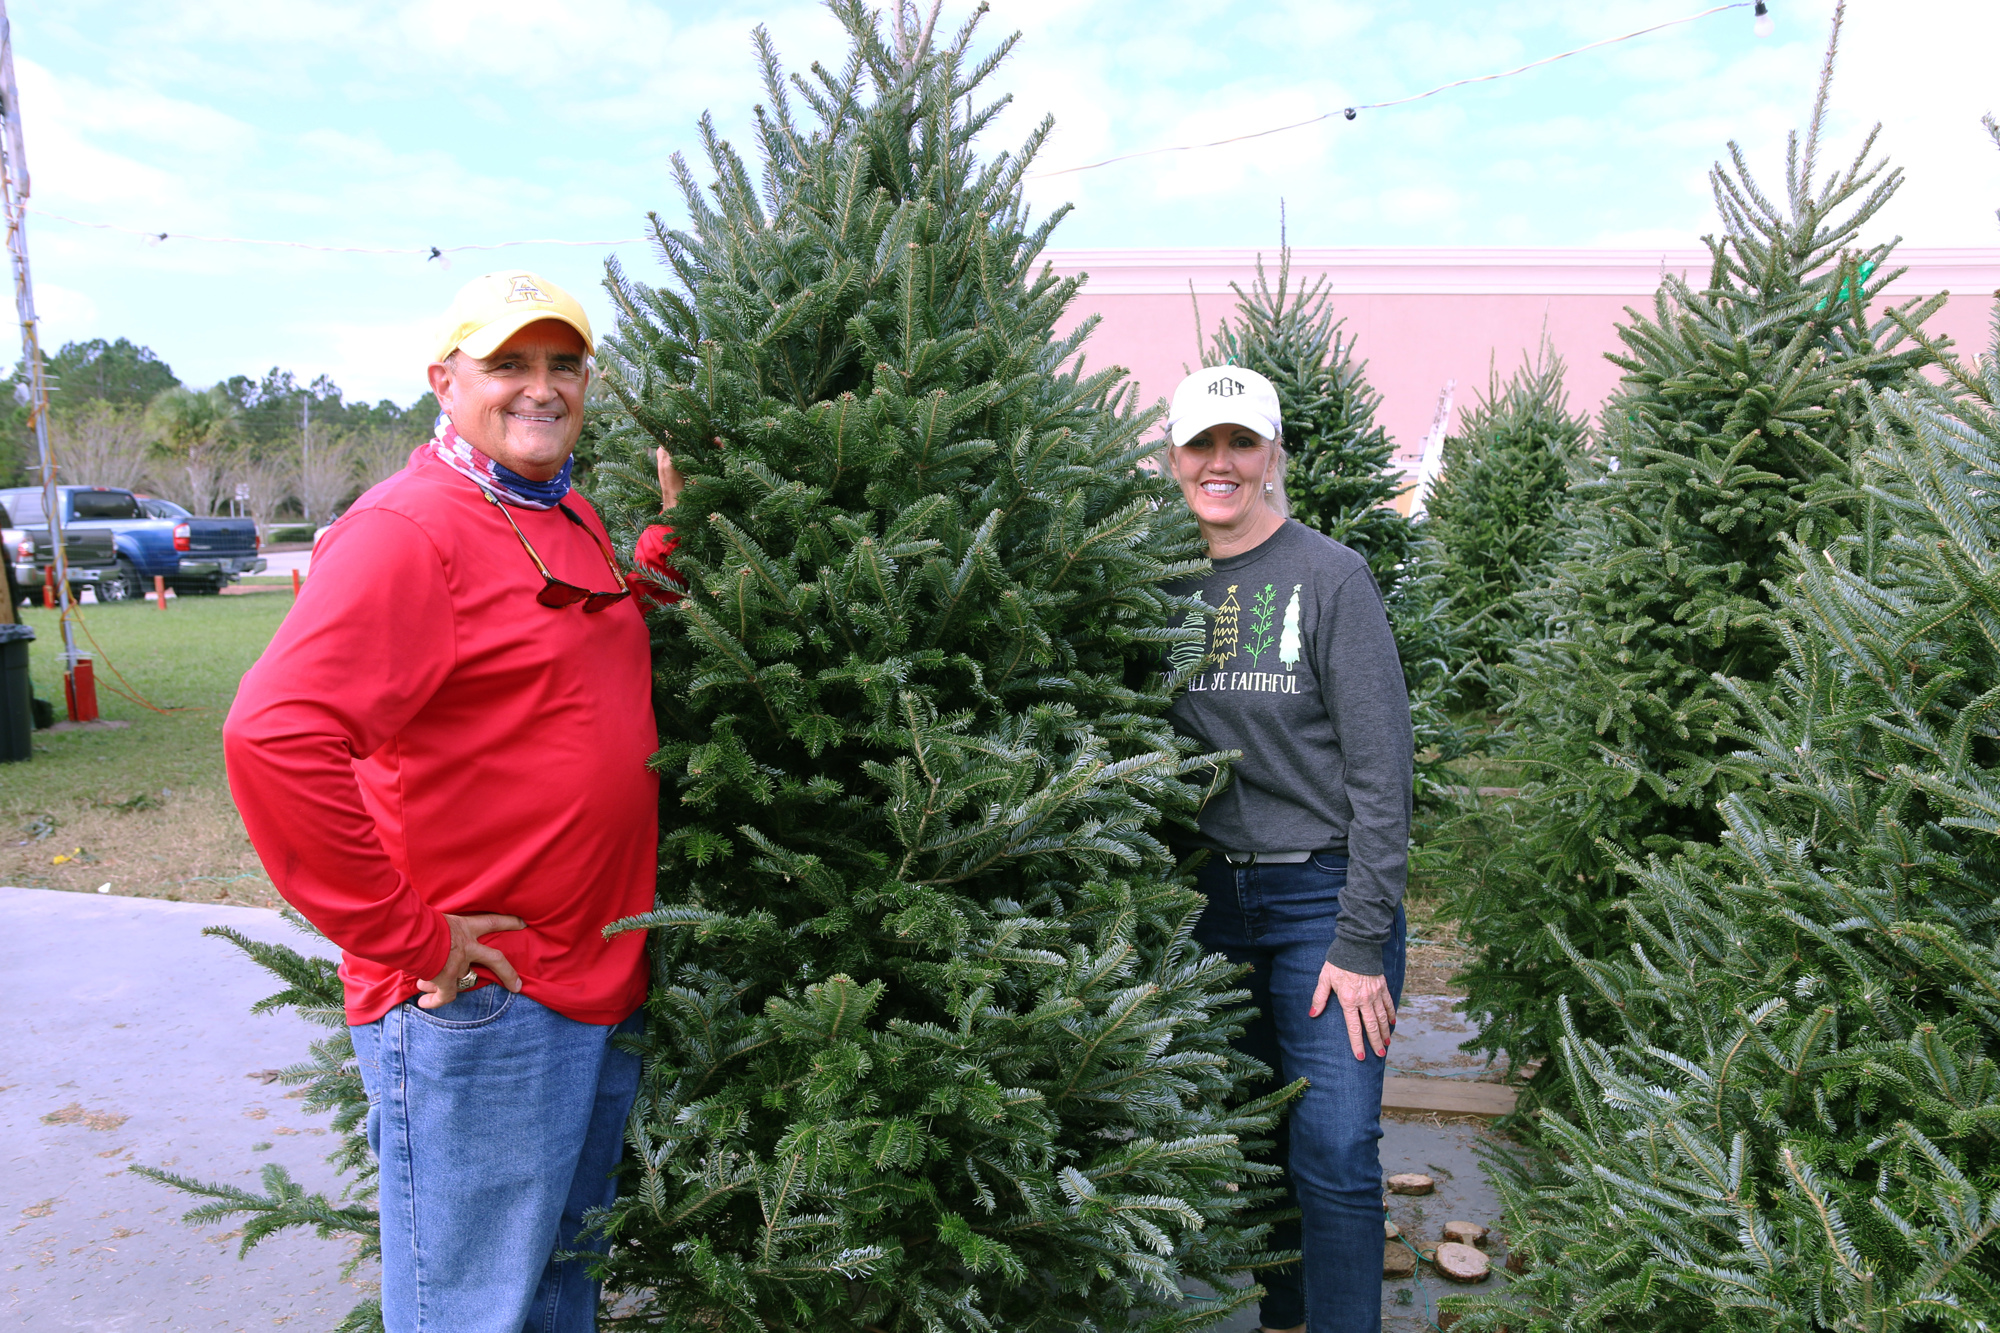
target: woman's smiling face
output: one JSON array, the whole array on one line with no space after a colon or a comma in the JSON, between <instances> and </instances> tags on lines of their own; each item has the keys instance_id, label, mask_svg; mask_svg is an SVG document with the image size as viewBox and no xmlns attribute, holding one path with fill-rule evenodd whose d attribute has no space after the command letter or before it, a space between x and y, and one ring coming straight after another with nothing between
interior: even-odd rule
<instances>
[{"instance_id":1,"label":"woman's smiling face","mask_svg":"<svg viewBox=\"0 0 2000 1333\"><path fill-rule=\"evenodd\" d=\"M1173 473L1189 506L1206 534L1227 533L1263 526L1263 516L1268 515L1275 526L1279 516L1264 503L1264 484L1272 478L1277 456L1272 442L1244 425L1218 424L1169 449Z\"/></svg>"}]
</instances>

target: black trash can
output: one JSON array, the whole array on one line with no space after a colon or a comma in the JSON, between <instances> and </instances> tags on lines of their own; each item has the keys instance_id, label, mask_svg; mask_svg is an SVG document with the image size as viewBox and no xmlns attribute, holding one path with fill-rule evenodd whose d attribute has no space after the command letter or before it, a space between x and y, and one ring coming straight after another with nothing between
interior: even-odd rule
<instances>
[{"instance_id":1,"label":"black trash can","mask_svg":"<svg viewBox=\"0 0 2000 1333\"><path fill-rule=\"evenodd\" d=\"M0 624L0 762L17 762L31 760L34 741L34 725L28 644L36 638L34 628L21 624Z\"/></svg>"}]
</instances>

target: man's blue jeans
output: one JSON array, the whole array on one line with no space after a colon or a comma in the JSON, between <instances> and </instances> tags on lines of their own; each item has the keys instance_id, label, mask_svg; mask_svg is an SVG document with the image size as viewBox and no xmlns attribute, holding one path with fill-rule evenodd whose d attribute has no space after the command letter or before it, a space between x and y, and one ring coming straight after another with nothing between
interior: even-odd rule
<instances>
[{"instance_id":1,"label":"man's blue jeans","mask_svg":"<svg viewBox=\"0 0 2000 1333\"><path fill-rule=\"evenodd\" d=\"M1303 1218L1274 1228L1272 1248L1302 1250L1302 1264L1259 1275L1267 1289L1259 1314L1264 1328L1287 1329L1306 1323L1312 1333L1376 1333L1380 1326L1384 1231L1379 1139L1385 1061L1364 1044L1365 1060L1355 1059L1342 1010L1334 999L1316 1020L1308 1017L1312 996L1334 934L1348 858L1323 851L1304 863L1231 866L1212 853L1198 872L1197 885L1209 899L1193 934L1203 948L1253 968L1243 982L1259 1012L1237 1045L1275 1071L1283 1084L1304 1076L1311 1084L1278 1127L1273 1163L1285 1169L1287 1190ZM1398 1004L1405 974L1405 921L1400 907L1382 957L1386 982Z\"/></svg>"},{"instance_id":2,"label":"man's blue jeans","mask_svg":"<svg viewBox=\"0 0 2000 1333\"><path fill-rule=\"evenodd\" d=\"M612 1203L625 1123L637 1092L641 1059L613 1045L613 1036L640 1030L640 1013L613 1027L576 1022L496 984L487 984L431 1011L406 1001L373 1023L349 1027L369 1103L367 1137L379 1164L383 1318L388 1333L587 1333L595 1328L598 1288L582 1260L554 1261L555 1252L576 1249L585 1211Z\"/></svg>"}]
</instances>

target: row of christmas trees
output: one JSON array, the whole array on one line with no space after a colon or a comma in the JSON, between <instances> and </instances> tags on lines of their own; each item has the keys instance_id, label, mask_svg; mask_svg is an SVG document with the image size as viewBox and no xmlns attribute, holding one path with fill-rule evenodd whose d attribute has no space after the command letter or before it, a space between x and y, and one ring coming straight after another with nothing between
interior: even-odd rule
<instances>
[{"instance_id":1,"label":"row of christmas trees","mask_svg":"<svg viewBox=\"0 0 2000 1333\"><path fill-rule=\"evenodd\" d=\"M1667 279L1651 312L1622 327L1624 386L1605 404L1593 447L1575 456L1538 575L1516 589L1504 663L1486 677L1504 721L1494 752L1522 774L1520 798L1460 810L1426 853L1478 955L1465 977L1485 1047L1548 1060L1533 1084L1535 1157L1495 1160L1512 1235L1530 1270L1506 1297L1472 1300L1464 1328L1989 1329L2000 1297L2000 870L1992 835L2000 831L2000 622L1994 619L2000 537L2000 335L1984 359L1966 360L1922 330L1943 297L1881 309L1894 247L1862 235L1901 177L1868 154L1819 175L1833 45L1807 132L1791 142L1782 197L1760 191L1737 152L1711 175L1722 224L1704 286Z\"/></svg>"},{"instance_id":2,"label":"row of christmas trees","mask_svg":"<svg viewBox=\"0 0 2000 1333\"><path fill-rule=\"evenodd\" d=\"M689 223L655 228L671 280L657 287L610 274L622 319L602 358L614 401L591 426L594 498L628 541L658 508L649 455L663 443L691 478L673 519L692 596L653 621L665 835L655 941L645 1071L605 1268L622 1317L638 1327L1010 1330L1198 1326L1255 1298L1230 1280L1272 1263L1260 1139L1287 1097L1235 1051L1236 976L1186 939L1198 903L1165 847L1225 758L1193 753L1163 721L1170 684L1154 666L1195 635L1165 584L1199 567L1199 542L1178 496L1146 465L1159 431L1116 372L1078 369L1091 324L1054 334L1077 285L1036 267L1057 216L1031 220L1020 187L1046 125L1018 152L981 156L974 142L1003 103L978 98L1011 43L975 57L973 21L950 37L837 0L853 46L846 64L787 77L765 37L754 166L704 125L705 172L676 163ZM1540 1156L1507 1168L1509 1231L1534 1266L1507 1303L1468 1311L1473 1324L1548 1327L1979 1327L1997 1300L2000 975L1992 836L2000 819L1997 362L1962 366L1920 333L1936 302L1877 312L1892 249L1860 238L1898 178L1865 160L1817 180L1825 89L1774 203L1737 160L1714 177L1723 226L1706 286L1672 282L1624 329L1626 381L1594 433L1566 409L1552 356L1491 387L1451 441L1425 524L1399 517L1373 393L1322 288L1259 280L1208 352L1269 375L1285 405L1295 515L1366 553L1390 601L1443 826L1424 853L1479 953L1468 983L1490 1045L1546 1062L1531 1091ZM218 1189L214 1213L251 1212L246 1242L290 1224L369 1233L366 1152L347 1143L357 1194L338 1205L268 1173L263 1195ZM1456 803L1450 762L1476 742L1523 776L1519 799ZM338 984L326 969L258 946L297 1004L338 1027ZM355 1127L357 1091L338 1030L296 1076ZM1188 1277L1228 1298L1188 1305Z\"/></svg>"}]
</instances>

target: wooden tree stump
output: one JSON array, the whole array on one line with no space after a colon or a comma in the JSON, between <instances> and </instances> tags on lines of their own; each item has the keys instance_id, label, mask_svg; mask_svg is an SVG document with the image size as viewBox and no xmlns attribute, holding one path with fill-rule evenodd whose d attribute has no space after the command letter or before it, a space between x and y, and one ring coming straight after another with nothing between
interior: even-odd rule
<instances>
[{"instance_id":1,"label":"wooden tree stump","mask_svg":"<svg viewBox=\"0 0 2000 1333\"><path fill-rule=\"evenodd\" d=\"M1428 1175L1417 1173L1399 1173L1388 1176L1386 1182L1387 1186L1392 1193L1415 1196L1429 1195L1435 1191L1435 1180Z\"/></svg>"},{"instance_id":2,"label":"wooden tree stump","mask_svg":"<svg viewBox=\"0 0 2000 1333\"><path fill-rule=\"evenodd\" d=\"M1416 1256L1404 1245L1396 1240L1389 1240L1385 1245L1383 1268L1384 1279L1404 1279L1413 1276L1416 1268Z\"/></svg>"},{"instance_id":3,"label":"wooden tree stump","mask_svg":"<svg viewBox=\"0 0 2000 1333\"><path fill-rule=\"evenodd\" d=\"M1451 1281L1468 1284L1476 1284L1487 1279L1491 1271L1490 1261L1485 1254L1469 1245L1448 1241L1438 1245L1433 1263L1439 1273Z\"/></svg>"},{"instance_id":4,"label":"wooden tree stump","mask_svg":"<svg viewBox=\"0 0 2000 1333\"><path fill-rule=\"evenodd\" d=\"M1452 1220L1445 1223L1442 1232L1443 1239L1481 1248L1485 1248L1491 1229L1481 1224L1463 1220Z\"/></svg>"}]
</instances>

